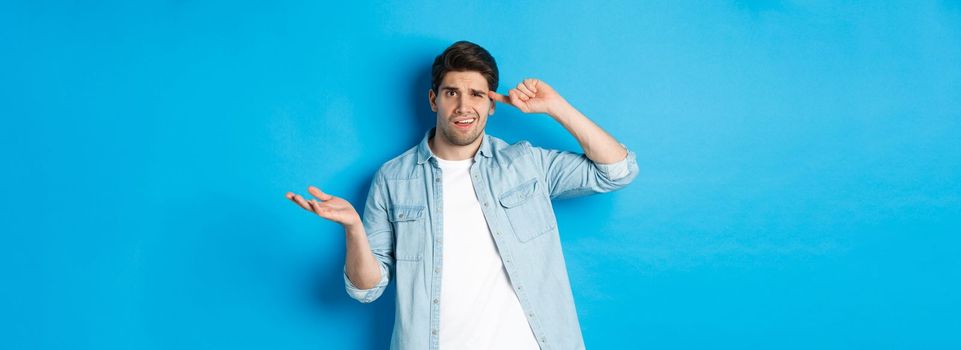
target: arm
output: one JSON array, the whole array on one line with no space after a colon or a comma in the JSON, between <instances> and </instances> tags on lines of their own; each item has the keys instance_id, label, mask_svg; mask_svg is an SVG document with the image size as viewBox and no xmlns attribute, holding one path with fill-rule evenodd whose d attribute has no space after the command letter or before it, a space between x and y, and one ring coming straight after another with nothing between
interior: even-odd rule
<instances>
[{"instance_id":1,"label":"arm","mask_svg":"<svg viewBox=\"0 0 961 350\"><path fill-rule=\"evenodd\" d=\"M575 137L582 148L586 157L595 163L604 164L612 164L625 159L628 152L618 141L592 121L585 116L572 106L565 103L565 105L559 112L548 114L562 125Z\"/></svg>"},{"instance_id":2,"label":"arm","mask_svg":"<svg viewBox=\"0 0 961 350\"><path fill-rule=\"evenodd\" d=\"M382 278L379 264L372 253L366 233L362 224L354 226L345 226L346 242L345 272L353 285L359 289L370 289L375 287Z\"/></svg>"},{"instance_id":3,"label":"arm","mask_svg":"<svg viewBox=\"0 0 961 350\"><path fill-rule=\"evenodd\" d=\"M571 105L552 88L544 82L536 79L526 79L508 92L508 97L492 91L489 96L499 102L511 104L525 113L546 113L565 128L578 142L584 151L585 156L594 162L602 164L609 164L624 160L627 156L627 151L618 141Z\"/></svg>"},{"instance_id":4,"label":"arm","mask_svg":"<svg viewBox=\"0 0 961 350\"><path fill-rule=\"evenodd\" d=\"M634 179L638 172L635 155L605 131L571 105L546 83L535 79L527 79L510 90L507 96L492 92L488 95L496 101L509 104L526 113L544 113L549 115L575 137L584 151L584 154L530 147L535 159L541 163L549 189L552 198L565 198L611 191L624 187Z\"/></svg>"},{"instance_id":5,"label":"arm","mask_svg":"<svg viewBox=\"0 0 961 350\"><path fill-rule=\"evenodd\" d=\"M372 302L382 295L391 277L394 264L394 234L392 225L388 218L388 198L386 182L380 169L372 181L365 204L363 215L362 225L357 229L361 231L355 238L367 242L367 246L361 248L357 255L365 259L362 265L365 270L358 273L353 270L351 257L349 249L345 269L345 284L348 294L353 298L364 303ZM365 281L361 279L360 273L368 274ZM379 271L376 275L370 272L374 270ZM366 259L372 257L372 261ZM353 281L359 282L354 285Z\"/></svg>"}]
</instances>

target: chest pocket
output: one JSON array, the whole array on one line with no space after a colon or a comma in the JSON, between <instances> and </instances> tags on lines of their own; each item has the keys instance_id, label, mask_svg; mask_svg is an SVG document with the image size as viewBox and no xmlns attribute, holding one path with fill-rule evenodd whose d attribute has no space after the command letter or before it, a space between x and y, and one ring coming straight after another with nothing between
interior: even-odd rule
<instances>
[{"instance_id":1,"label":"chest pocket","mask_svg":"<svg viewBox=\"0 0 961 350\"><path fill-rule=\"evenodd\" d=\"M553 212L549 204L549 199L535 178L508 190L499 196L499 201L506 213L515 234L520 242L526 242L556 228L556 220Z\"/></svg>"},{"instance_id":2,"label":"chest pocket","mask_svg":"<svg viewBox=\"0 0 961 350\"><path fill-rule=\"evenodd\" d=\"M395 235L395 259L398 261L418 261L422 258L425 241L426 231L425 206L395 205L390 207L388 218L393 227Z\"/></svg>"}]
</instances>

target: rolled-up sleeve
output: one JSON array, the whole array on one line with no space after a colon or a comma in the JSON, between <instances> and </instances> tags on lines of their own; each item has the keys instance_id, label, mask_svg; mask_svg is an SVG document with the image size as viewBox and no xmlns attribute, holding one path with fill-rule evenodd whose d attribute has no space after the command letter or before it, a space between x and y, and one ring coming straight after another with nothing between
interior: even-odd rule
<instances>
[{"instance_id":1,"label":"rolled-up sleeve","mask_svg":"<svg viewBox=\"0 0 961 350\"><path fill-rule=\"evenodd\" d=\"M606 177L612 181L620 180L632 175L636 176L638 167L636 161L636 157L633 152L624 147L627 152L627 154L624 159L615 163L605 164L595 163L601 175Z\"/></svg>"},{"instance_id":2,"label":"rolled-up sleeve","mask_svg":"<svg viewBox=\"0 0 961 350\"><path fill-rule=\"evenodd\" d=\"M622 144L627 153L624 159L614 163L606 164L596 163L580 153L547 149L530 146L532 153L540 163L552 198L568 198L613 191L625 187L636 178L639 172L635 153Z\"/></svg>"},{"instance_id":3,"label":"rolled-up sleeve","mask_svg":"<svg viewBox=\"0 0 961 350\"><path fill-rule=\"evenodd\" d=\"M384 264L379 264L381 273L381 279L375 286L369 289L360 289L355 286L349 278L346 272L346 267L345 265L343 276L347 293L353 298L363 303L370 303L378 298L386 287L390 280L389 271Z\"/></svg>"}]
</instances>

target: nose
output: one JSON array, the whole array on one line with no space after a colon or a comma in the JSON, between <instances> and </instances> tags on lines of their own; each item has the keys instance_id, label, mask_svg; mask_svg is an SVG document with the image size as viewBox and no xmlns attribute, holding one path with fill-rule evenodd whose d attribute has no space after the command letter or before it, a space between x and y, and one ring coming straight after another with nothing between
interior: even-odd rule
<instances>
[{"instance_id":1,"label":"nose","mask_svg":"<svg viewBox=\"0 0 961 350\"><path fill-rule=\"evenodd\" d=\"M467 113L471 111L470 110L466 94L460 94L457 100L457 104L455 110L456 113L461 114Z\"/></svg>"}]
</instances>

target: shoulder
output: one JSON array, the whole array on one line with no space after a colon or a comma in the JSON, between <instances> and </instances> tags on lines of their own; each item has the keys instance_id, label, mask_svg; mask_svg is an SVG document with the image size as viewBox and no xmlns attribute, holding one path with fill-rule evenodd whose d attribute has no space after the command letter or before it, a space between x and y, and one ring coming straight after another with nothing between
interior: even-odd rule
<instances>
[{"instance_id":1,"label":"shoulder","mask_svg":"<svg viewBox=\"0 0 961 350\"><path fill-rule=\"evenodd\" d=\"M503 140L493 136L490 136L490 140L493 157L498 163L510 164L523 159L532 155L532 151L538 148L526 140L521 140L513 143L509 143ZM526 158L529 160L532 158Z\"/></svg>"},{"instance_id":2,"label":"shoulder","mask_svg":"<svg viewBox=\"0 0 961 350\"><path fill-rule=\"evenodd\" d=\"M389 179L396 178L408 178L417 164L417 152L418 146L416 145L386 162L376 171L375 178Z\"/></svg>"}]
</instances>

